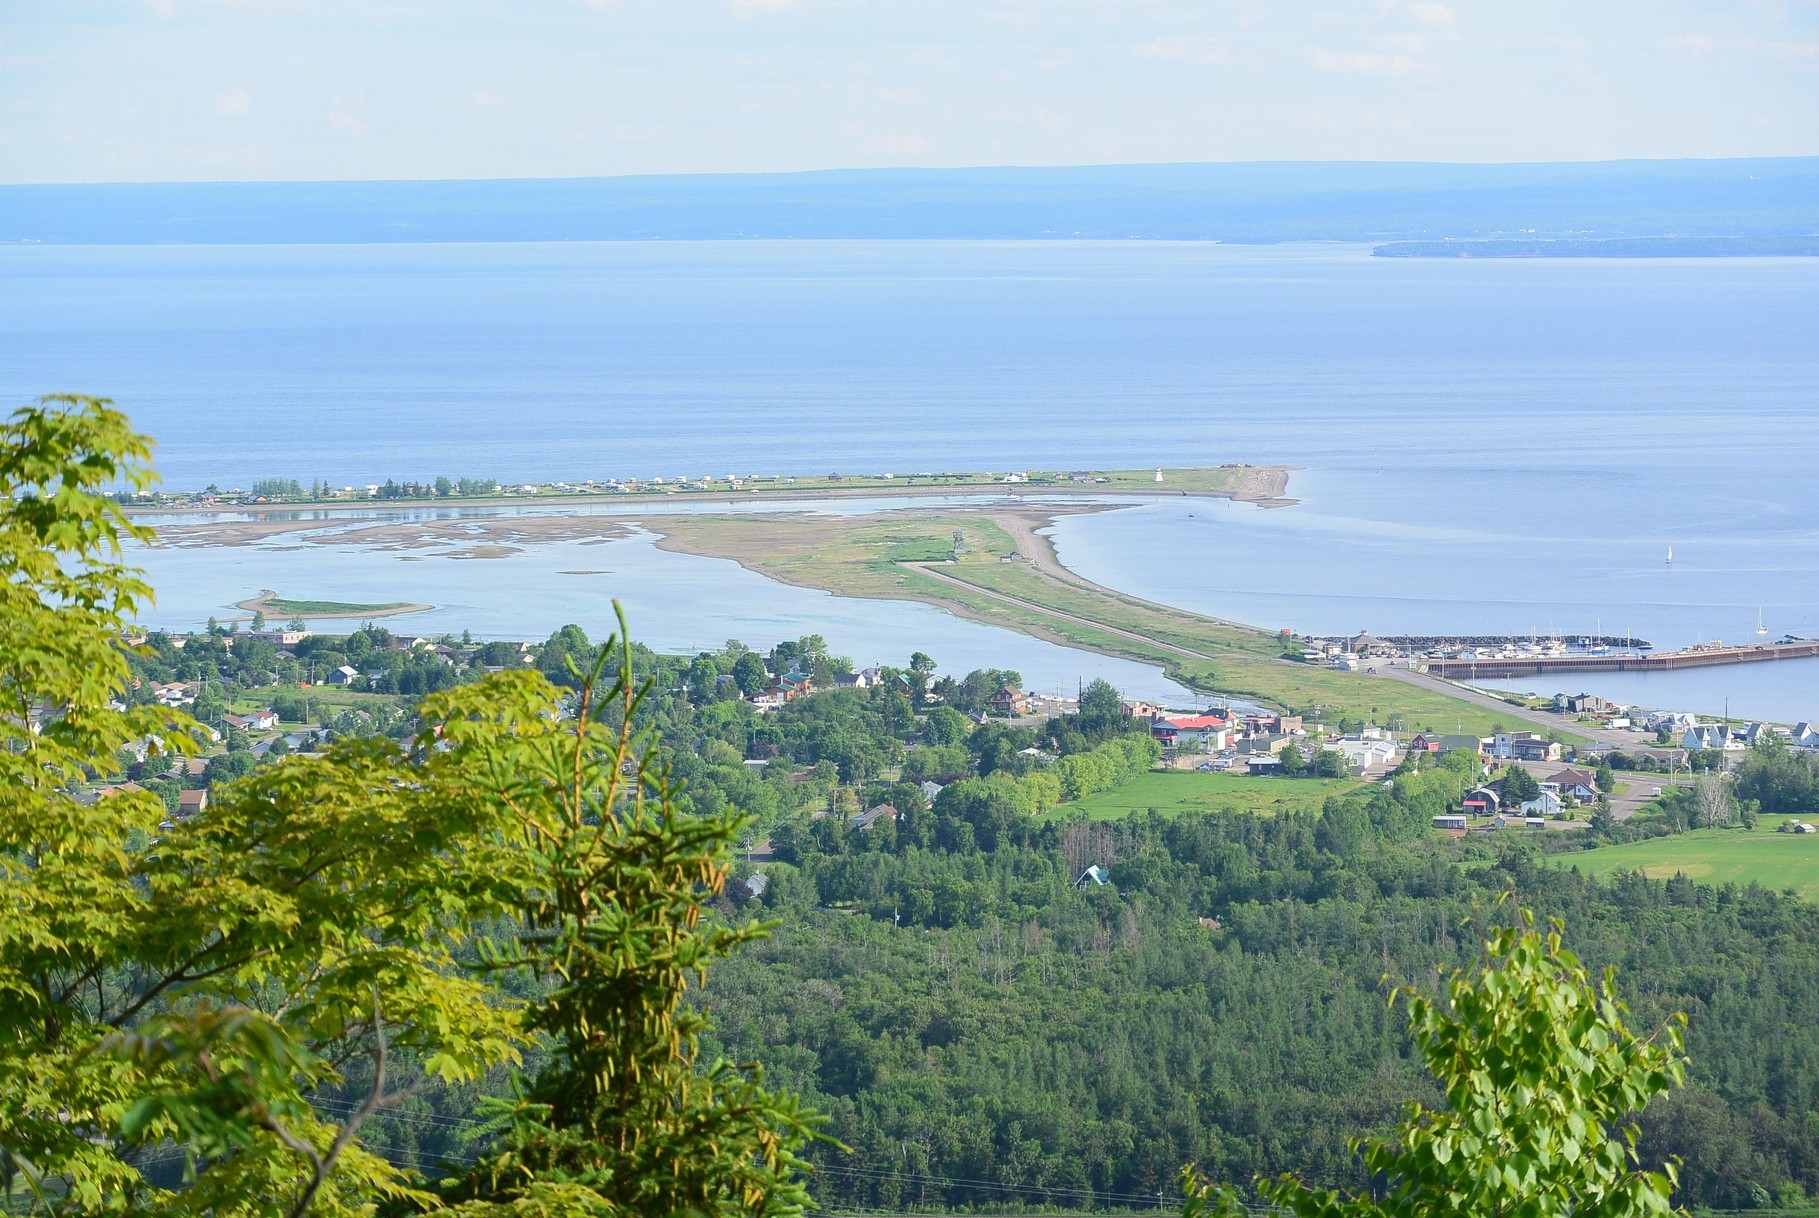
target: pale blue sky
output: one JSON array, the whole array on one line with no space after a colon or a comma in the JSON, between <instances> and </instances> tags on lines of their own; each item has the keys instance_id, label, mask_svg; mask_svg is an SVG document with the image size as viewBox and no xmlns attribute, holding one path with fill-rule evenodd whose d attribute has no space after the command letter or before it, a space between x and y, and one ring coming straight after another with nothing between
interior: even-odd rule
<instances>
[{"instance_id":1,"label":"pale blue sky","mask_svg":"<svg viewBox=\"0 0 1819 1218\"><path fill-rule=\"evenodd\" d=\"M422 0L0 0L0 182L563 176L901 166L1304 159L1485 161L1819 154L1819 0L1384 0L1147 2L1143 0Z\"/></svg>"}]
</instances>

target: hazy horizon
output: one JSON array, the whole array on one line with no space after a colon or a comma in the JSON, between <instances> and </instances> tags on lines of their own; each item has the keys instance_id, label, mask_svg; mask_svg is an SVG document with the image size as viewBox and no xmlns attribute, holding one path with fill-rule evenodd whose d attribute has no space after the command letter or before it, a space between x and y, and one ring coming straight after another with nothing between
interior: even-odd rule
<instances>
[{"instance_id":1,"label":"hazy horizon","mask_svg":"<svg viewBox=\"0 0 1819 1218\"><path fill-rule=\"evenodd\" d=\"M307 6L224 0L98 0L80 5L15 6L0 40L0 181L16 183L531 179L690 173L805 172L839 167L1129 164L1359 160L1466 164L1814 155L1819 152L1819 5L1658 3L1496 5L1485 0L1347 0L1317 8L1236 3L1207 6L935 0L913 7L827 0L711 0L666 6L607 0L509 7L485 0L412 7L327 0Z\"/></svg>"}]
</instances>

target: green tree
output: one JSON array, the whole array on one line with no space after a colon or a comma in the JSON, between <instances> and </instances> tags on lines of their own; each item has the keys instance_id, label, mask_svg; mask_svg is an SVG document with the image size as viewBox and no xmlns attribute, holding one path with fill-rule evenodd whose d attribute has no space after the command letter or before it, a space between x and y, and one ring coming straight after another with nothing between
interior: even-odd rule
<instances>
[{"instance_id":1,"label":"green tree","mask_svg":"<svg viewBox=\"0 0 1819 1218\"><path fill-rule=\"evenodd\" d=\"M122 639L149 590L122 558L126 541L150 541L100 490L145 485L148 445L106 401L54 397L0 424L0 695L19 713L0 714L0 1138L0 1190L65 1214L353 1215L462 1206L462 1214L790 1214L802 1206L796 1152L812 1129L793 1099L766 1091L756 1070L696 1060L702 1018L683 1002L686 983L765 928L702 923L703 902L722 888L740 819L681 815L650 739L627 734L637 702L623 645L612 708L593 698L604 658L580 682L578 717L564 692L533 671L502 674L431 699L424 734L444 747L407 751L384 739L342 741L321 757L284 759L215 789L206 811L167 827L164 801L146 791L84 805L69 790L91 768L106 772L126 741L154 734L181 749L194 724L161 707L116 708L131 678ZM360 1129L426 1076L461 1083L515 1061L535 1042L554 1050L550 1064L508 1104L477 1165L438 1192L361 1145ZM461 966L472 957L543 979L534 1002ZM155 1182L141 1168L171 1146L188 1166ZM37 707L58 712L34 732ZM485 935L516 927L505 944Z\"/></svg>"},{"instance_id":2,"label":"green tree","mask_svg":"<svg viewBox=\"0 0 1819 1218\"><path fill-rule=\"evenodd\" d=\"M1539 782L1520 764L1512 764L1505 772L1502 779L1503 804L1508 808L1513 809L1521 804L1537 798L1540 794Z\"/></svg>"},{"instance_id":3,"label":"green tree","mask_svg":"<svg viewBox=\"0 0 1819 1218\"><path fill-rule=\"evenodd\" d=\"M755 652L745 651L739 655L733 666L732 674L740 691L748 697L761 693L768 687L771 679L762 659Z\"/></svg>"},{"instance_id":4,"label":"green tree","mask_svg":"<svg viewBox=\"0 0 1819 1218\"><path fill-rule=\"evenodd\" d=\"M1446 1218L1457 1215L1625 1218L1667 1213L1677 1168L1671 1162L1658 1172L1642 1169L1635 1151L1638 1129L1630 1120L1654 1098L1684 1081L1683 1016L1674 1016L1655 1036L1639 1037L1627 1027L1610 969L1595 984L1576 957L1561 946L1561 923L1537 932L1530 912L1518 909L1518 925L1491 929L1478 970L1454 972L1445 1005L1413 985L1396 992L1408 1003L1410 1034L1449 1102L1444 1111L1411 1102L1394 1137L1355 1139L1351 1147L1388 1190L1383 1197L1309 1188L1291 1175L1256 1182L1267 1203L1300 1218ZM1248 1212L1233 1189L1210 1183L1190 1167L1183 1169L1184 1218L1232 1218Z\"/></svg>"}]
</instances>

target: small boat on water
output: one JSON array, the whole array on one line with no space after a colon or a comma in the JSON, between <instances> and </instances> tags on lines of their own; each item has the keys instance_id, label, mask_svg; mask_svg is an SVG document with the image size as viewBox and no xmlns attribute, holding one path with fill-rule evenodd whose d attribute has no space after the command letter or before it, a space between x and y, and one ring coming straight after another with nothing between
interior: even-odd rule
<instances>
[{"instance_id":1,"label":"small boat on water","mask_svg":"<svg viewBox=\"0 0 1819 1218\"><path fill-rule=\"evenodd\" d=\"M1673 553L1671 545L1667 548L1666 564L1671 566L1673 563Z\"/></svg>"}]
</instances>

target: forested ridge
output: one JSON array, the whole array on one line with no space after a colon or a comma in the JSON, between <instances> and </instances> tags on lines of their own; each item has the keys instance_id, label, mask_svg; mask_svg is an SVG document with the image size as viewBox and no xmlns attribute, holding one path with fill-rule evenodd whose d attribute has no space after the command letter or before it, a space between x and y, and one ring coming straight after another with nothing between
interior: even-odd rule
<instances>
[{"instance_id":1,"label":"forested ridge","mask_svg":"<svg viewBox=\"0 0 1819 1218\"><path fill-rule=\"evenodd\" d=\"M715 1045L737 1060L764 1061L772 1079L831 1117L829 1132L848 1147L816 1146L810 1191L825 1208L1121 1207L1174 1197L1179 1165L1194 1161L1210 1178L1241 1181L1289 1170L1338 1186L1368 1183L1347 1138L1390 1130L1406 1101L1439 1102L1387 990L1401 981L1436 990L1442 973L1471 963L1501 893L1566 921L1568 943L1594 967L1613 965L1639 1027L1660 1027L1676 1010L1689 1013L1690 1083L1656 1100L1641 1119L1643 1160L1682 1159L1680 1204L1744 1209L1819 1193L1819 935L1809 906L1777 893L1624 876L1598 881L1552 865L1519 839L1434 840L1426 828L1478 775L1460 756L1327 803L1318 815L1141 817L1109 824L1029 815L1030 745L1081 757L1135 734L1118 721L1053 720L1045 729L961 726L886 689L818 693L761 718L735 702L691 702L678 681L676 697L651 704L687 802L702 810L738 805L760 813L777 860L740 866L717 906L723 916L777 918L774 935L720 966L700 1000L712 1010ZM902 804L901 816L853 831L846 815L887 796ZM949 778L931 806L891 775ZM433 1125L399 1131L426 1157L448 1141ZM1080 882L1089 864L1102 865L1109 883ZM747 752L771 757L763 768L743 765ZM740 881L764 874L761 896Z\"/></svg>"},{"instance_id":2,"label":"forested ridge","mask_svg":"<svg viewBox=\"0 0 1819 1218\"><path fill-rule=\"evenodd\" d=\"M1613 963L1640 1027L1689 1013L1690 1085L1655 1101L1642 1118L1644 1160L1683 1159L1680 1203L1743 1208L1819 1189L1819 944L1810 907L1765 890L1718 890L1628 876L1605 883L1535 864L1522 850L1451 859L1433 845L1400 846L1376 829L1404 801L1360 800L1373 828L1348 856L1324 848L1318 819L1233 817L1042 828L989 852L806 855L800 872L769 887L764 901L783 921L775 937L717 974L709 992L721 1034L737 1056L758 1057L827 1114L852 1157L820 1151L816 1197L831 1205L980 1204L1001 1192L935 1180L997 1181L1034 1204L1108 1203L1167 1192L1177 1163L1194 1160L1214 1179L1241 1180L1291 1169L1329 1184L1366 1184L1346 1137L1388 1129L1406 1099L1437 1099L1385 994L1383 977L1424 985L1472 959L1481 945L1469 925L1504 891L1568 924L1568 941L1593 967ZM970 914L954 928L892 922L913 884L959 886ZM1112 884L1076 891L1068 857L1087 839L1110 867ZM856 914L816 907L852 901Z\"/></svg>"}]
</instances>

